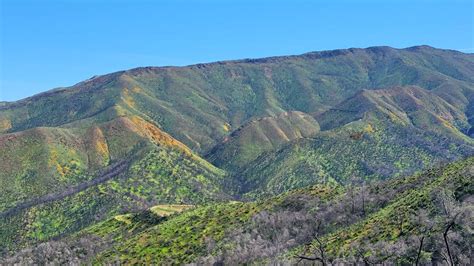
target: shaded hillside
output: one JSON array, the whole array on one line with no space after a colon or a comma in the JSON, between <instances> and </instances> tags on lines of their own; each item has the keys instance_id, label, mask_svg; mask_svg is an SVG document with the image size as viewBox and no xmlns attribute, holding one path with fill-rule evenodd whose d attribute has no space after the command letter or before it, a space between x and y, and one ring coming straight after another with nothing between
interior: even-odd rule
<instances>
[{"instance_id":1,"label":"shaded hillside","mask_svg":"<svg viewBox=\"0 0 474 266\"><path fill-rule=\"evenodd\" d=\"M278 148L282 145L296 139L312 137L319 131L319 124L310 116L301 112L294 111L292 112L284 112L275 117L265 117L250 121L234 131L212 150L206 158L215 165L236 172L243 169L246 164L254 160L264 152L274 150Z\"/></svg>"},{"instance_id":2,"label":"shaded hillside","mask_svg":"<svg viewBox=\"0 0 474 266\"><path fill-rule=\"evenodd\" d=\"M147 213L129 216L126 220L115 218L87 229L73 237L58 241L46 243L37 248L26 250L6 261L20 262L30 258L39 263L44 262L42 254L48 245L53 247L58 246L69 255L62 253L55 257L48 257L49 262L82 261L136 263L245 263L294 262L301 261L300 255L311 259L318 256L319 249L324 250L324 262L362 263L367 262L415 263L421 237L425 237L419 257L420 262L442 262L447 250L442 237L447 225L454 223L448 239L453 260L459 263L469 262L470 247L474 240L469 233L469 218L472 213L474 186L473 182L474 162L472 158L407 177L355 187L324 186L320 185L294 191L267 200L254 203L231 203L199 207L164 220ZM128 238L124 241L110 241L109 235L116 239L123 239L124 234ZM316 240L311 244L316 235L321 245Z\"/></svg>"},{"instance_id":3,"label":"shaded hillside","mask_svg":"<svg viewBox=\"0 0 474 266\"><path fill-rule=\"evenodd\" d=\"M360 122L345 126L341 129L323 134L321 132L315 139L305 139L291 143L276 151L264 154L250 164L240 175L244 183L241 192L244 196L252 198L278 194L288 190L302 187L317 183L333 183L350 184L354 179L363 178L370 180L384 179L415 172L442 162L450 161L474 154L473 146L463 141L409 127Z\"/></svg>"}]
</instances>

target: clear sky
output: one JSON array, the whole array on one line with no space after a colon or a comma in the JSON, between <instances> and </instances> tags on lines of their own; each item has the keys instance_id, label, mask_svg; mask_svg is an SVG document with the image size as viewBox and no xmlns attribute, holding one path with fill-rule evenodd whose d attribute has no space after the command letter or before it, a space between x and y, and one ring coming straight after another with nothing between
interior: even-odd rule
<instances>
[{"instance_id":1,"label":"clear sky","mask_svg":"<svg viewBox=\"0 0 474 266\"><path fill-rule=\"evenodd\" d=\"M407 0L315 1L269 1L249 0L245 1L215 0L190 1L176 0L165 1L125 0L108 1L102 0L0 0L0 100L17 100L56 87L69 86L95 75L141 66L182 65L221 60L305 53L309 51L387 45L399 48L424 44L440 48L448 48L474 53L474 8L472 0L437 0L411 1Z\"/></svg>"}]
</instances>

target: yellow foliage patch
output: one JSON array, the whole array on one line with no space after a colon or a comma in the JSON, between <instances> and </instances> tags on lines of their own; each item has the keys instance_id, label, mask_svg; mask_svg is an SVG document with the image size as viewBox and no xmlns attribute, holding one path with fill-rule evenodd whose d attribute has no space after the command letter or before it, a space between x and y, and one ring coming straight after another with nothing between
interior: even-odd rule
<instances>
[{"instance_id":1,"label":"yellow foliage patch","mask_svg":"<svg viewBox=\"0 0 474 266\"><path fill-rule=\"evenodd\" d=\"M183 211L191 208L195 206L192 205L157 205L149 209L154 213L157 214L157 215L165 217L170 215L174 213L179 213Z\"/></svg>"},{"instance_id":2,"label":"yellow foliage patch","mask_svg":"<svg viewBox=\"0 0 474 266\"><path fill-rule=\"evenodd\" d=\"M70 168L67 166L63 166L58 163L56 165L57 172L62 176L60 177L65 177L66 175L70 173Z\"/></svg>"},{"instance_id":3,"label":"yellow foliage patch","mask_svg":"<svg viewBox=\"0 0 474 266\"><path fill-rule=\"evenodd\" d=\"M389 111L384 112L387 114L392 122L397 123L404 125L405 125L408 123L399 116L395 114L396 113Z\"/></svg>"},{"instance_id":4,"label":"yellow foliage patch","mask_svg":"<svg viewBox=\"0 0 474 266\"><path fill-rule=\"evenodd\" d=\"M122 98L125 104L126 103L129 107L134 108L136 104L133 98L130 94L130 90L126 88L125 87L122 91Z\"/></svg>"},{"instance_id":5,"label":"yellow foliage patch","mask_svg":"<svg viewBox=\"0 0 474 266\"><path fill-rule=\"evenodd\" d=\"M54 149L52 149L50 153L50 158L48 163L50 167L54 167L61 177L65 177L70 171L70 168L66 166L63 166L59 163L58 158L58 152Z\"/></svg>"},{"instance_id":6,"label":"yellow foliage patch","mask_svg":"<svg viewBox=\"0 0 474 266\"><path fill-rule=\"evenodd\" d=\"M76 152L73 150L67 150L66 153L68 154L59 154L57 150L53 147L50 151L49 155L48 166L51 168L55 169L59 175L61 181L65 181L65 177L70 174L74 171L70 166L74 166L77 168L81 164L80 162L73 159L72 159L67 162L64 161L64 159L61 162L61 158L73 158L77 156Z\"/></svg>"},{"instance_id":7,"label":"yellow foliage patch","mask_svg":"<svg viewBox=\"0 0 474 266\"><path fill-rule=\"evenodd\" d=\"M367 125L364 129L365 132L368 133L373 133L374 131L374 129L371 124L367 124Z\"/></svg>"},{"instance_id":8,"label":"yellow foliage patch","mask_svg":"<svg viewBox=\"0 0 474 266\"><path fill-rule=\"evenodd\" d=\"M106 160L109 158L109 153L108 146L101 130L97 128L95 132L94 141L95 142L94 144L96 152L103 158Z\"/></svg>"},{"instance_id":9,"label":"yellow foliage patch","mask_svg":"<svg viewBox=\"0 0 474 266\"><path fill-rule=\"evenodd\" d=\"M99 153L103 155L108 155L108 147L106 143L104 142L106 141L101 140L97 140L96 145L96 149L98 152Z\"/></svg>"},{"instance_id":10,"label":"yellow foliage patch","mask_svg":"<svg viewBox=\"0 0 474 266\"><path fill-rule=\"evenodd\" d=\"M452 130L456 130L454 126L447 120L439 116L437 116L437 117L442 124L446 127Z\"/></svg>"},{"instance_id":11,"label":"yellow foliage patch","mask_svg":"<svg viewBox=\"0 0 474 266\"><path fill-rule=\"evenodd\" d=\"M126 224L131 224L130 215L118 215L113 218L117 220L117 221L124 222Z\"/></svg>"},{"instance_id":12,"label":"yellow foliage patch","mask_svg":"<svg viewBox=\"0 0 474 266\"><path fill-rule=\"evenodd\" d=\"M5 131L13 127L12 126L12 125L10 120L3 118L1 119L0 120L0 131Z\"/></svg>"},{"instance_id":13,"label":"yellow foliage patch","mask_svg":"<svg viewBox=\"0 0 474 266\"><path fill-rule=\"evenodd\" d=\"M140 93L144 91L139 87L134 87L132 90L132 92L136 93Z\"/></svg>"},{"instance_id":14,"label":"yellow foliage patch","mask_svg":"<svg viewBox=\"0 0 474 266\"><path fill-rule=\"evenodd\" d=\"M225 132L229 132L231 128L230 125L231 124L225 123L223 126L223 128Z\"/></svg>"}]
</instances>

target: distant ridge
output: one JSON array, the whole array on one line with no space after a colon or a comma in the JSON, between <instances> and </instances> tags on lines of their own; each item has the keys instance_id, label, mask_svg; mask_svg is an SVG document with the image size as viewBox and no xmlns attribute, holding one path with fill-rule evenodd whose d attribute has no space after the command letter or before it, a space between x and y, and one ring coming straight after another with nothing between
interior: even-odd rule
<instances>
[{"instance_id":1,"label":"distant ridge","mask_svg":"<svg viewBox=\"0 0 474 266\"><path fill-rule=\"evenodd\" d=\"M290 55L272 56L260 58L252 58L238 59L224 60L202 63L198 63L181 66L174 66L170 65L162 66L152 66L138 67L127 70L121 70L107 74L101 75L94 75L88 79L80 82L72 86L71 87L77 86L77 85L92 81L97 78L101 79L107 76L119 74L126 72L132 72L147 70L182 68L192 67L201 68L217 64L222 65L236 63L261 63L276 62L279 60L300 57L307 57L315 59L332 57L351 53L356 51L367 50L375 52L386 52L390 50L405 50L409 51L430 50L435 50L465 54L473 54L471 53L466 53L458 50L437 48L427 45L417 45L404 48L395 48L388 46L372 46L365 48L347 48L331 50L313 51L304 53L297 55ZM60 87L43 92L15 101L0 101L0 106L4 103L11 103L26 100L33 97L40 96L44 93L53 92L59 90L63 90L70 87Z\"/></svg>"}]
</instances>

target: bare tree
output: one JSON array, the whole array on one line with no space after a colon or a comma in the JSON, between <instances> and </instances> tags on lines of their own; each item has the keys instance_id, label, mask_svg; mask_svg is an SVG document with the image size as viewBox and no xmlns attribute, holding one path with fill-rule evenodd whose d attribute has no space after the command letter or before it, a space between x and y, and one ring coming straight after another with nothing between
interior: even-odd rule
<instances>
[{"instance_id":1,"label":"bare tree","mask_svg":"<svg viewBox=\"0 0 474 266\"><path fill-rule=\"evenodd\" d=\"M432 230L434 226L434 222L430 218L427 209L419 209L411 215L411 223L415 226L415 230L416 234L412 237L418 242L416 257L415 261L415 265L419 265L424 243L426 238L430 235Z\"/></svg>"},{"instance_id":2,"label":"bare tree","mask_svg":"<svg viewBox=\"0 0 474 266\"><path fill-rule=\"evenodd\" d=\"M449 264L454 266L453 259L450 248L448 238L448 234L451 229L455 224L455 218L457 217L455 217L450 221L448 222L445 229L443 233L443 237L447 252L449 260Z\"/></svg>"},{"instance_id":3,"label":"bare tree","mask_svg":"<svg viewBox=\"0 0 474 266\"><path fill-rule=\"evenodd\" d=\"M459 202L457 202L448 190L441 190L443 191L438 191L436 197L441 207L443 213L444 219L443 232L442 236L444 245L447 253L441 253L445 261L450 265L455 265L458 260L457 256L461 254L453 254L453 248L450 243L449 235L452 231L458 224L458 218L463 215L467 210L461 206Z\"/></svg>"},{"instance_id":4,"label":"bare tree","mask_svg":"<svg viewBox=\"0 0 474 266\"><path fill-rule=\"evenodd\" d=\"M313 261L317 261L321 262L324 266L328 264L327 262L324 245L321 240L319 236L319 234L321 226L321 221L318 221L317 228L316 226L316 231L313 235L313 239L317 242L316 243L315 253L313 257L309 257L305 255L313 246L313 242L311 242L305 245L305 250L302 255L300 255L296 256L301 260L297 261L300 262L303 260Z\"/></svg>"}]
</instances>

